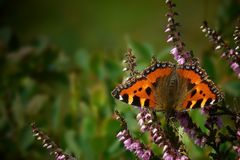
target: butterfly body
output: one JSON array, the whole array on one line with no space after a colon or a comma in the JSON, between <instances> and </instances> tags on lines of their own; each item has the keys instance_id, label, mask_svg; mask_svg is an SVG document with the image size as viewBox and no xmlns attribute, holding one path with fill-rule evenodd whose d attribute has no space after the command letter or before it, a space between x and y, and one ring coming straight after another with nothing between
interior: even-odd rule
<instances>
[{"instance_id":1,"label":"butterfly body","mask_svg":"<svg viewBox=\"0 0 240 160\"><path fill-rule=\"evenodd\" d=\"M182 100L183 102L183 98L186 92L187 85L183 79L177 74L176 69L174 67L170 75L156 80L156 85L153 85L153 90L155 91L154 95L156 102L156 109L159 110L169 110L177 108L177 107Z\"/></svg>"},{"instance_id":2,"label":"butterfly body","mask_svg":"<svg viewBox=\"0 0 240 160\"><path fill-rule=\"evenodd\" d=\"M194 65L184 64L186 65L176 65L169 62L156 62L150 66L145 69L142 73L136 77L132 77L126 81L116 87L112 92L113 97L118 99L129 104L140 107L147 107L156 110L164 110L162 111L176 110L180 111L199 107L203 107L208 104L220 101L223 97L222 93L218 89L211 80L208 79L207 73L196 64Z\"/></svg>"}]
</instances>

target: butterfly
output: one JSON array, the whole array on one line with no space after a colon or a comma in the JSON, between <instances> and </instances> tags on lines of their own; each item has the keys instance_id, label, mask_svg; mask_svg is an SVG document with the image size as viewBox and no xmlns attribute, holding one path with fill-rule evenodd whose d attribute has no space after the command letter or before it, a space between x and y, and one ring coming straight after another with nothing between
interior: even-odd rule
<instances>
[{"instance_id":1,"label":"butterfly","mask_svg":"<svg viewBox=\"0 0 240 160\"><path fill-rule=\"evenodd\" d=\"M145 69L137 76L133 76L121 84L117 85L112 92L112 96L119 100L134 106L150 108L150 109L167 111L172 109L178 111L189 110L189 109L202 107L219 102L223 99L223 95L217 87L208 77L207 73L200 67L198 63L194 64L186 64L180 65L169 62L159 62L157 61Z\"/></svg>"}]
</instances>

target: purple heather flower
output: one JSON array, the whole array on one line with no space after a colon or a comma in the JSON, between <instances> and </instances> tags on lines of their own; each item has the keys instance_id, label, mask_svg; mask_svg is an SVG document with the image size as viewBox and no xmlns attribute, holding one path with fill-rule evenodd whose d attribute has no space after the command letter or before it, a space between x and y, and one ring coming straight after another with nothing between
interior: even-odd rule
<instances>
[{"instance_id":1,"label":"purple heather flower","mask_svg":"<svg viewBox=\"0 0 240 160\"><path fill-rule=\"evenodd\" d=\"M222 119L220 116L212 116L210 115L207 120L205 124L205 126L209 129L210 129L212 125L217 124L215 125L219 128L221 128L223 124Z\"/></svg>"},{"instance_id":2,"label":"purple heather flower","mask_svg":"<svg viewBox=\"0 0 240 160\"><path fill-rule=\"evenodd\" d=\"M185 59L184 58L180 58L178 59L177 60L178 64L184 64L185 63Z\"/></svg>"},{"instance_id":3,"label":"purple heather flower","mask_svg":"<svg viewBox=\"0 0 240 160\"><path fill-rule=\"evenodd\" d=\"M142 155L142 159L146 160L144 159L150 159L152 152L150 150L146 150Z\"/></svg>"},{"instance_id":4,"label":"purple heather flower","mask_svg":"<svg viewBox=\"0 0 240 160\"><path fill-rule=\"evenodd\" d=\"M231 62L231 64L230 65L233 70L237 75L240 79L240 65L236 62Z\"/></svg>"},{"instance_id":5,"label":"purple heather flower","mask_svg":"<svg viewBox=\"0 0 240 160\"><path fill-rule=\"evenodd\" d=\"M178 158L179 159L188 160L189 158L185 155L180 152L175 148L174 148L170 142L167 138L164 132L161 128L159 123L157 123L153 122L153 117L149 110L144 108L145 109L141 109L139 114L137 116L138 123L140 126L142 132L144 132L149 131L151 135L152 141L160 147L163 147L163 158L164 160L168 160L172 159L173 160Z\"/></svg>"},{"instance_id":6,"label":"purple heather flower","mask_svg":"<svg viewBox=\"0 0 240 160\"><path fill-rule=\"evenodd\" d=\"M177 48L177 47L173 47L175 48L171 49L170 53L174 56L174 58L178 63L179 64L184 64L186 61L187 60L191 57L190 52L181 52L181 55L180 53L180 49Z\"/></svg>"},{"instance_id":7,"label":"purple heather flower","mask_svg":"<svg viewBox=\"0 0 240 160\"><path fill-rule=\"evenodd\" d=\"M174 38L171 36L169 36L167 40L168 43L173 41Z\"/></svg>"},{"instance_id":8,"label":"purple heather flower","mask_svg":"<svg viewBox=\"0 0 240 160\"><path fill-rule=\"evenodd\" d=\"M237 75L238 78L240 78L240 57L238 52L236 51L240 48L238 46L234 49L230 48L228 44L224 42L224 41L220 35L214 30L209 27L208 26L207 22L204 22L203 26L201 26L202 31L205 32L207 31L206 36L209 40L209 41L213 42L216 50L221 49L222 49L222 52L221 57L226 58L230 64L230 65L233 70ZM234 42L237 44L240 42L237 39L239 39L239 28L237 27L234 36L234 40L237 40L237 41Z\"/></svg>"},{"instance_id":9,"label":"purple heather flower","mask_svg":"<svg viewBox=\"0 0 240 160\"><path fill-rule=\"evenodd\" d=\"M232 49L229 50L229 55L234 55L235 53L236 52Z\"/></svg>"},{"instance_id":10,"label":"purple heather flower","mask_svg":"<svg viewBox=\"0 0 240 160\"><path fill-rule=\"evenodd\" d=\"M153 122L152 119L152 115L149 113L148 113L147 109L140 109L140 111L137 116L138 123L140 126L140 130L143 132L145 132L149 130L151 126L150 124Z\"/></svg>"},{"instance_id":11,"label":"purple heather flower","mask_svg":"<svg viewBox=\"0 0 240 160\"><path fill-rule=\"evenodd\" d=\"M172 30L170 28L166 28L165 31L166 32L170 32Z\"/></svg>"},{"instance_id":12,"label":"purple heather flower","mask_svg":"<svg viewBox=\"0 0 240 160\"><path fill-rule=\"evenodd\" d=\"M57 157L56 155L56 160L66 160L66 156L64 155L58 155Z\"/></svg>"},{"instance_id":13,"label":"purple heather flower","mask_svg":"<svg viewBox=\"0 0 240 160\"><path fill-rule=\"evenodd\" d=\"M172 48L174 49L171 49L170 53L174 56L174 58L178 63L179 64L184 64L186 60L186 58L189 56L185 56L181 55L179 51L181 50L176 47Z\"/></svg>"},{"instance_id":14,"label":"purple heather flower","mask_svg":"<svg viewBox=\"0 0 240 160\"><path fill-rule=\"evenodd\" d=\"M188 59L192 57L191 56L190 52L187 51L183 53L183 57L184 59Z\"/></svg>"},{"instance_id":15,"label":"purple heather flower","mask_svg":"<svg viewBox=\"0 0 240 160\"><path fill-rule=\"evenodd\" d=\"M123 142L124 145L126 149L136 154L136 156L140 159L145 160L149 160L151 158L152 154L151 150L147 149L146 148L142 143L137 140L133 139L130 134L128 130L127 129L123 129L125 130L120 131L117 135L116 137L120 140L119 141Z\"/></svg>"},{"instance_id":16,"label":"purple heather flower","mask_svg":"<svg viewBox=\"0 0 240 160\"><path fill-rule=\"evenodd\" d=\"M173 43L173 47L175 47L170 51L172 55L173 55L175 60L176 60L178 64L183 64L188 61L188 62L192 62L191 56L188 51L185 50L185 44L181 41L180 32L177 31L177 27L179 26L179 23L176 23L174 19L177 14L178 16L178 13L174 12L172 8L176 6L171 0L169 0L165 2L167 5L169 9L168 14L167 12L166 16L168 20L168 23L165 32L167 32L169 34L167 40L168 43L171 42Z\"/></svg>"},{"instance_id":17,"label":"purple heather flower","mask_svg":"<svg viewBox=\"0 0 240 160\"><path fill-rule=\"evenodd\" d=\"M238 139L240 139L240 129L238 129L237 131L237 135L236 133Z\"/></svg>"},{"instance_id":18,"label":"purple heather flower","mask_svg":"<svg viewBox=\"0 0 240 160\"><path fill-rule=\"evenodd\" d=\"M171 51L171 54L175 55L179 55L178 49L175 47L172 49L171 49L170 53Z\"/></svg>"},{"instance_id":19,"label":"purple heather flower","mask_svg":"<svg viewBox=\"0 0 240 160\"><path fill-rule=\"evenodd\" d=\"M240 146L233 146L233 150L238 154L238 158L240 158Z\"/></svg>"},{"instance_id":20,"label":"purple heather flower","mask_svg":"<svg viewBox=\"0 0 240 160\"><path fill-rule=\"evenodd\" d=\"M221 128L223 126L223 122L221 117L220 116L216 116L216 124L218 128Z\"/></svg>"},{"instance_id":21,"label":"purple heather flower","mask_svg":"<svg viewBox=\"0 0 240 160\"><path fill-rule=\"evenodd\" d=\"M193 123L187 112L177 112L177 116L176 117L178 120L181 126L182 128L183 126L184 132L186 132L189 136L189 137L195 141L193 142L201 147L203 147L204 146L206 142L206 138L201 131L196 125L196 124Z\"/></svg>"},{"instance_id":22,"label":"purple heather flower","mask_svg":"<svg viewBox=\"0 0 240 160\"><path fill-rule=\"evenodd\" d=\"M208 106L203 106L205 107L201 108L200 112L201 110L201 114L206 115L204 114L209 114L209 110L210 111L212 107L211 106L213 105L206 105Z\"/></svg>"},{"instance_id":23,"label":"purple heather flower","mask_svg":"<svg viewBox=\"0 0 240 160\"><path fill-rule=\"evenodd\" d=\"M184 155L180 157L179 160L188 160L190 159L186 156Z\"/></svg>"},{"instance_id":24,"label":"purple heather flower","mask_svg":"<svg viewBox=\"0 0 240 160\"><path fill-rule=\"evenodd\" d=\"M169 154L165 154L163 157L164 160L174 160L174 157L173 156ZM166 153L166 152L165 151L165 153Z\"/></svg>"},{"instance_id":25,"label":"purple heather flower","mask_svg":"<svg viewBox=\"0 0 240 160\"><path fill-rule=\"evenodd\" d=\"M43 145L43 147L47 148L49 151L51 155L52 153L55 157L55 160L73 160L77 159L63 152L63 150L57 146L58 145L54 142L44 133L38 128L36 126L34 122L32 125L32 128L33 136L35 136L37 140L42 141Z\"/></svg>"},{"instance_id":26,"label":"purple heather flower","mask_svg":"<svg viewBox=\"0 0 240 160\"><path fill-rule=\"evenodd\" d=\"M220 116L212 115L212 113L214 113L217 111L217 107L213 105L210 105L206 106L201 109L201 113L204 114L208 115L208 119L206 120L205 125L208 129L210 129L212 125L216 124L216 125L218 128L219 129L223 126L223 122L221 117Z\"/></svg>"},{"instance_id":27,"label":"purple heather flower","mask_svg":"<svg viewBox=\"0 0 240 160\"><path fill-rule=\"evenodd\" d=\"M194 142L195 144L201 147L202 147L206 144L207 140L208 139L204 136L200 137L197 137Z\"/></svg>"}]
</instances>

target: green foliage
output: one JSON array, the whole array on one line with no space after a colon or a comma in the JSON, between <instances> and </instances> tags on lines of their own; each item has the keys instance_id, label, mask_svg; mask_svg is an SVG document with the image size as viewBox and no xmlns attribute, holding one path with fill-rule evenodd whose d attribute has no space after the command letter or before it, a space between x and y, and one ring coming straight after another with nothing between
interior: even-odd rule
<instances>
[{"instance_id":1,"label":"green foliage","mask_svg":"<svg viewBox=\"0 0 240 160\"><path fill-rule=\"evenodd\" d=\"M47 152L41 152L40 145L33 141L33 137L31 132L30 123L34 121L42 127L61 147L77 156L80 159L102 159L100 158L109 159L116 158L115 152L121 153L122 149L115 138L115 134L119 129L119 123L112 119L112 115L114 104L109 91L114 87L115 83L111 77L115 79L121 75L121 69L116 58L113 57L105 60L105 57L101 57L96 53L89 53L85 50L81 49L73 54L68 54L53 46L44 39L37 39L32 43L16 48L8 47L14 36L4 30L1 32L9 36L2 36L1 41L4 45L0 47L1 53L1 81L0 85L1 91L1 113L0 124L1 136L0 141L5 145L0 147L0 153L9 153L3 155L4 159L16 159L14 157L18 152L18 158L23 159L49 159Z\"/></svg>"}]
</instances>

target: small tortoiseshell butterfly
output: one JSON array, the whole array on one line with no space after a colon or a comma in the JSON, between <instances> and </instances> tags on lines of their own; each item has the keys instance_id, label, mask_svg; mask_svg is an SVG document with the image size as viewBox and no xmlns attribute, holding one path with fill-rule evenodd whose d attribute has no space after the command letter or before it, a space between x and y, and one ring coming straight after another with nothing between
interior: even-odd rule
<instances>
[{"instance_id":1,"label":"small tortoiseshell butterfly","mask_svg":"<svg viewBox=\"0 0 240 160\"><path fill-rule=\"evenodd\" d=\"M203 107L210 104L221 101L223 99L223 95L210 79L209 80L206 72L197 64L191 64L176 65L172 63L168 62L156 62L141 72L138 76L134 76L130 77L127 81L120 84L112 91L112 96L128 104L140 107L145 107L156 110L161 110L166 111L172 109L179 111L186 110L199 107Z\"/></svg>"}]
</instances>

